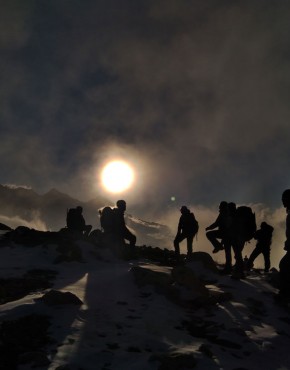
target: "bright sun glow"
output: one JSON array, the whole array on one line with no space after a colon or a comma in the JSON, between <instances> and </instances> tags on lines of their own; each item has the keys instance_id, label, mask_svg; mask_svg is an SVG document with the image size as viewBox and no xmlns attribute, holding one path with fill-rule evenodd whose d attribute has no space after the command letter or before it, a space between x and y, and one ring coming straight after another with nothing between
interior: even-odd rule
<instances>
[{"instance_id":1,"label":"bright sun glow","mask_svg":"<svg viewBox=\"0 0 290 370\"><path fill-rule=\"evenodd\" d=\"M134 172L132 168L129 164L125 162L120 160L116 160L108 163L103 169L101 175L102 184L107 191L114 193L119 193L124 191L128 189L133 184L134 178Z\"/></svg>"}]
</instances>

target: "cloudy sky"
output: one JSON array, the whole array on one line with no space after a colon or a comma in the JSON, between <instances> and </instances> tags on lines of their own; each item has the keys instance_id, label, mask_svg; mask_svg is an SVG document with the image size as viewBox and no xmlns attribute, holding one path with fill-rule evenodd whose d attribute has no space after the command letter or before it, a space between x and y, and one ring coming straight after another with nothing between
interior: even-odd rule
<instances>
[{"instance_id":1,"label":"cloudy sky","mask_svg":"<svg viewBox=\"0 0 290 370\"><path fill-rule=\"evenodd\" d=\"M88 200L102 192L97 177L105 161L116 156L129 161L137 170L136 185L124 196L133 204L169 204L173 195L178 204L217 204L223 199L240 203L261 203L271 206L281 206L281 192L290 185L290 87L290 1L283 0L75 0L2 0L0 15L0 75L0 183L26 185L41 193L54 187L80 199Z\"/></svg>"}]
</instances>

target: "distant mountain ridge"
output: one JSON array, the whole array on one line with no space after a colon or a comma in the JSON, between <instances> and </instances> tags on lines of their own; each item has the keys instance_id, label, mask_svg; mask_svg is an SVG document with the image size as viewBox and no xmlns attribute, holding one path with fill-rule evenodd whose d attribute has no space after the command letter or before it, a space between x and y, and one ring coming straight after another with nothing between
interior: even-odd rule
<instances>
[{"instance_id":1,"label":"distant mountain ridge","mask_svg":"<svg viewBox=\"0 0 290 370\"><path fill-rule=\"evenodd\" d=\"M37 218L41 219L47 226L48 230L59 230L60 228L65 226L66 212L67 209L78 205L83 206L88 222L94 218L96 218L96 210L108 203L108 200L102 197L98 197L88 202L82 202L70 196L55 189L51 189L46 193L42 195L39 194L32 189L30 189L19 187L12 188L4 185L0 185L0 214L1 214L10 218L17 216L29 222Z\"/></svg>"},{"instance_id":2,"label":"distant mountain ridge","mask_svg":"<svg viewBox=\"0 0 290 370\"><path fill-rule=\"evenodd\" d=\"M17 217L28 222L32 222L36 220L43 222L46 226L47 230L56 231L66 226L66 215L67 209L78 206L82 206L85 219L87 224L91 224L94 229L100 228L99 215L98 210L107 205L112 205L112 201L100 196L86 202L83 202L72 197L53 188L43 195L39 194L32 189L21 187L11 187L0 184L0 214L8 218L12 218ZM136 233L139 238L139 242L156 246L166 246L172 237L168 227L157 223L144 221L127 214L127 223ZM8 222L6 226L11 226Z\"/></svg>"}]
</instances>

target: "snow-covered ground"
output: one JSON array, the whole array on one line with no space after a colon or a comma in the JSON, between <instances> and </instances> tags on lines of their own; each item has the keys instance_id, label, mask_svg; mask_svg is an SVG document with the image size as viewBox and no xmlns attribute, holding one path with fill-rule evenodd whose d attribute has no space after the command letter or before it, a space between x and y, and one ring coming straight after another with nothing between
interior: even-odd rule
<instances>
[{"instance_id":1,"label":"snow-covered ground","mask_svg":"<svg viewBox=\"0 0 290 370\"><path fill-rule=\"evenodd\" d=\"M171 276L172 267L159 265L147 260L122 260L115 257L107 250L98 250L93 244L78 241L83 253L83 262L70 262L54 263L57 253L55 245L29 247L15 244L0 247L0 278L21 277L27 271L33 269L53 270L57 272L54 282L53 289L64 292L71 292L83 301L82 306L68 305L49 306L39 299L45 292L39 291L28 294L24 298L0 305L0 317L1 321L14 319L34 313L49 315L51 323L49 334L55 341L46 348L49 364L37 368L52 370L165 370L193 368L199 370L221 369L225 370L244 369L253 370L263 368L269 370L283 370L290 369L290 321L289 310L275 304L273 298L276 289L268 282L269 276L258 273L250 273L245 280L234 280L227 276L220 275L205 267L199 262L190 262L185 266L207 282L206 286L213 297L219 295L228 297L215 304L197 307L179 304L170 298L152 284L142 285L136 283L133 270L138 267L159 273L163 276ZM17 367L21 370L34 368L32 363ZM195 295L194 288L187 288L187 296Z\"/></svg>"}]
</instances>

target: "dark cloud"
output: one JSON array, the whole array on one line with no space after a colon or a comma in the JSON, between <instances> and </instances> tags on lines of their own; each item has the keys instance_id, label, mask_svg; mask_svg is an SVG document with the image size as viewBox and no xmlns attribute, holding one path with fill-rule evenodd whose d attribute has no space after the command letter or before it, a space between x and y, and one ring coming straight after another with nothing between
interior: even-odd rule
<instances>
[{"instance_id":1,"label":"dark cloud","mask_svg":"<svg viewBox=\"0 0 290 370\"><path fill-rule=\"evenodd\" d=\"M218 203L222 198L239 202L259 202L274 204L280 203L280 192L290 184L286 172L290 150L288 142L290 55L289 1L211 1L116 1L32 1L6 1L2 7L0 47L2 55L0 73L1 170L0 183L25 183L44 191L53 186L85 198L93 197L98 190L97 174L99 167L112 153L129 157L138 167L142 181L128 197L136 204L143 202L152 207L158 198L161 204L170 203L170 197L174 195L179 203Z\"/></svg>"}]
</instances>

